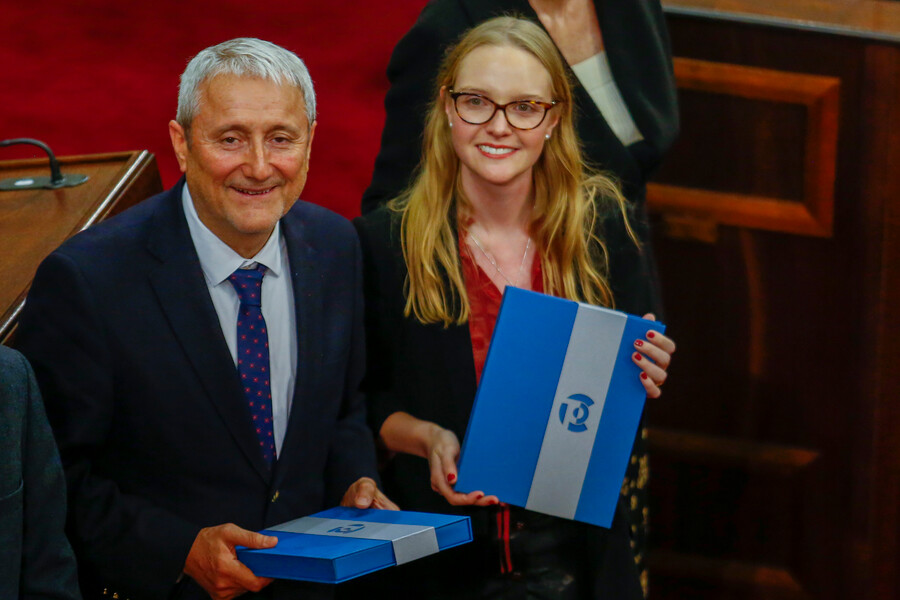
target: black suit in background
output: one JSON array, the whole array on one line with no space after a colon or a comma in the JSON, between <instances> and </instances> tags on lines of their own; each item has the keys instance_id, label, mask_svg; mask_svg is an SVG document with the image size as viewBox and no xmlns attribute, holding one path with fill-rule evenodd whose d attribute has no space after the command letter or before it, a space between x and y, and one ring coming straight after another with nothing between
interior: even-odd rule
<instances>
[{"instance_id":1,"label":"black suit in background","mask_svg":"<svg viewBox=\"0 0 900 600\"><path fill-rule=\"evenodd\" d=\"M70 536L80 563L84 596L94 598L105 588L131 600L208 597L190 577L179 578L191 545L201 528L231 522L250 530L258 530L338 504L347 488L361 476L375 476L374 449L358 387L365 367L360 253L356 236L348 220L301 200L280 220L289 258L298 330L298 359L294 397L282 450L271 471L261 455L239 379L208 291L181 206L182 183L71 239L44 261L38 271L21 320L17 342L34 367L60 447L70 491L69 516ZM261 594L277 598L330 598L333 587L276 582Z\"/></svg>"},{"instance_id":2,"label":"black suit in background","mask_svg":"<svg viewBox=\"0 0 900 600\"><path fill-rule=\"evenodd\" d=\"M444 328L441 324L423 325L414 318L403 318L405 269L399 238L399 215L383 208L355 220L363 251L367 340L367 372L364 387L369 403L369 423L378 432L385 419L396 411L404 411L452 430L461 441L465 433L476 390L474 362L468 324ZM370 583L364 580L346 588L345 598L364 597L368 585L381 585L402 597L429 598L526 598L525 580L497 577L500 566L495 507L454 507L430 488L430 473L426 459L400 453L391 458L382 476L385 491L402 509L471 515L476 541L379 574ZM578 582L543 580L538 586L542 591L558 588L566 590L554 598L611 598L622 600L642 598L638 575L633 559L625 510L619 510L611 530L514 509L511 535L514 567L526 569L532 574L546 566L549 578L562 571L575 575ZM523 521L530 536L517 542L517 521ZM553 551L542 551L540 545L549 544Z\"/></svg>"},{"instance_id":3,"label":"black suit in background","mask_svg":"<svg viewBox=\"0 0 900 600\"><path fill-rule=\"evenodd\" d=\"M64 532L66 513L66 490L62 466L32 370L22 355L4 346L0 346L0 598L14 600L79 600L75 558Z\"/></svg>"},{"instance_id":4,"label":"black suit in background","mask_svg":"<svg viewBox=\"0 0 900 600\"><path fill-rule=\"evenodd\" d=\"M594 0L610 69L630 113L644 139L627 147L619 141L573 72L568 70L575 100L576 127L587 161L618 178L631 205L631 221L644 250L636 253L617 218L604 220L602 231L609 248L609 277L618 310L640 315L650 312L663 317L656 265L653 256L646 206L646 183L677 136L679 124L676 90L672 67L669 38L659 0ZM385 99L386 119L372 180L361 201L364 215L398 195L408 185L421 156L421 140L425 115L434 93L437 72L446 49L455 43L467 29L493 17L505 14L523 16L541 24L527 0L430 0L416 22L394 49L387 72L391 85ZM635 526L635 547L641 566L646 548L646 442L638 435L623 489L633 497L631 519Z\"/></svg>"}]
</instances>

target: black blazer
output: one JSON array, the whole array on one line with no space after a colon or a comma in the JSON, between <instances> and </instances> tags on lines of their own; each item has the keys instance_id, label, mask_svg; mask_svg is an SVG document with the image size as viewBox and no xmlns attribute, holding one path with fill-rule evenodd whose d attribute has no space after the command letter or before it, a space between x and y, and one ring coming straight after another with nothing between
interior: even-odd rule
<instances>
[{"instance_id":1,"label":"black blazer","mask_svg":"<svg viewBox=\"0 0 900 600\"><path fill-rule=\"evenodd\" d=\"M365 366L359 245L350 222L326 210L299 200L281 222L288 250L295 302L299 354L292 409L280 457L271 471L261 456L239 380L206 286L181 205L182 183L111 220L74 237L46 259L39 268L20 323L17 343L33 364L60 447L70 492L69 531L82 568L84 595L91 597L104 587L130 598L201 597L200 588L187 577L174 589L191 545L200 528L230 522L253 531L336 505L349 485L362 475L375 476L374 451L358 387ZM306 586L309 597L330 596L326 586Z\"/></svg>"},{"instance_id":2,"label":"black blazer","mask_svg":"<svg viewBox=\"0 0 900 600\"><path fill-rule=\"evenodd\" d=\"M75 558L64 532L66 505L65 482L59 456L32 371L25 359L16 351L0 345L0 498L0 598L39 600L79 600Z\"/></svg>"},{"instance_id":3,"label":"black blazer","mask_svg":"<svg viewBox=\"0 0 900 600\"><path fill-rule=\"evenodd\" d=\"M423 325L414 318L404 318L404 283L407 273L400 246L398 215L383 207L354 221L362 244L366 306L367 350L367 373L364 385L369 404L369 422L376 433L390 414L400 410L450 429L463 441L476 390L474 362L468 324L444 328L441 324ZM621 509L611 530L585 525L585 551L589 564L598 566L591 573L596 597L623 598L642 597L631 550L627 519ZM470 515L477 540L488 535L492 528L490 508L453 507L431 489L428 462L420 457L398 454L389 459L381 474L386 492L402 509ZM420 580L426 586L435 581L442 586L450 586L454 577L474 577L473 573L498 566L496 556L479 556L477 547L464 546L438 555L433 559L410 564L405 573L397 576L394 584Z\"/></svg>"},{"instance_id":4,"label":"black blazer","mask_svg":"<svg viewBox=\"0 0 900 600\"><path fill-rule=\"evenodd\" d=\"M645 184L678 134L678 109L668 36L659 0L594 0L611 70L625 102L645 140L626 147L618 140L575 75L569 72L574 88L577 131L584 147L584 154L591 163L613 174L621 181L625 195L633 204L633 223L645 249L637 267L629 263L634 258L611 253L612 280L621 282L625 276L642 279L641 287L616 290L617 307L636 314L660 310L656 270L652 255L645 203ZM469 28L495 16L509 13L540 21L526 0L431 0L414 25L395 47L387 71L391 86L385 98L386 119L372 180L362 199L362 212L366 214L400 193L408 184L421 156L421 138L426 110L435 92L435 78L445 51Z\"/></svg>"}]
</instances>

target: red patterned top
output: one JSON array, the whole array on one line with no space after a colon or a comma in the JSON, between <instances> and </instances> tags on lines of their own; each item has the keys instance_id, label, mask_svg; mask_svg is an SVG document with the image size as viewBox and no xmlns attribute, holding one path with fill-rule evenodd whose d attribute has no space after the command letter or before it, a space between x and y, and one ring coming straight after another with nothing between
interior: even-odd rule
<instances>
[{"instance_id":1,"label":"red patterned top","mask_svg":"<svg viewBox=\"0 0 900 600\"><path fill-rule=\"evenodd\" d=\"M463 274L470 308L469 325L476 376L476 384L480 381L490 342L500 308L502 297L495 284L476 262L465 240L465 234L461 232L459 238L459 249ZM531 270L532 290L543 293L542 271L540 258L535 255Z\"/></svg>"}]
</instances>

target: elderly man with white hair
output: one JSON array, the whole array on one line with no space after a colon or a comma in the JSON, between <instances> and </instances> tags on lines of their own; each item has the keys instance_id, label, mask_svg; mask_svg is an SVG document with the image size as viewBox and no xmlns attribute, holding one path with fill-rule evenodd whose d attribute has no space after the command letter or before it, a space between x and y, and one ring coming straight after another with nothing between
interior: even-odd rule
<instances>
[{"instance_id":1,"label":"elderly man with white hair","mask_svg":"<svg viewBox=\"0 0 900 600\"><path fill-rule=\"evenodd\" d=\"M171 189L68 241L40 266L19 326L18 345L34 366L59 445L70 493L68 524L85 598L158 599L231 598L251 591L250 597L330 598L328 587L258 579L236 559L234 546L271 547L278 540L253 532L337 504L396 508L377 488L373 443L358 390L364 363L359 246L350 222L324 209L298 200L305 183L316 122L315 96L307 68L295 54L268 42L243 37L205 49L190 61L181 79L177 117L168 126L183 178Z\"/></svg>"}]
</instances>

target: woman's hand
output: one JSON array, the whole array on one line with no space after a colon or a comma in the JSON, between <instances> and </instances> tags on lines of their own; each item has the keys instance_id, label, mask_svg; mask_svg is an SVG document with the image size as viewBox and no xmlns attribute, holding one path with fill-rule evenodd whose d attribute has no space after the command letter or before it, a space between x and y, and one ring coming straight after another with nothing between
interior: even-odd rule
<instances>
[{"instance_id":1,"label":"woman's hand","mask_svg":"<svg viewBox=\"0 0 900 600\"><path fill-rule=\"evenodd\" d=\"M416 418L404 412L396 412L389 416L381 427L380 436L386 447L390 450L424 457L429 463L432 489L443 496L451 505L473 505L484 506L499 503L496 496L486 496L482 491L474 491L466 494L457 492L452 488L458 477L456 465L459 457L460 445L457 437L451 430L445 429L434 423Z\"/></svg>"},{"instance_id":2,"label":"woman's hand","mask_svg":"<svg viewBox=\"0 0 900 600\"><path fill-rule=\"evenodd\" d=\"M457 436L451 431L432 423L426 458L429 462L431 477L431 486L434 491L440 493L451 505L473 505L484 506L498 503L496 496L486 496L480 491L474 491L466 494L455 491L452 486L457 482L457 469L456 464L459 458L460 446Z\"/></svg>"},{"instance_id":3,"label":"woman's hand","mask_svg":"<svg viewBox=\"0 0 900 600\"><path fill-rule=\"evenodd\" d=\"M652 330L647 333L646 339L634 341L635 351L632 355L632 361L642 369L641 376L641 381L647 392L648 397L657 398L661 395L661 388L667 377L667 370L670 364L672 355L676 349L674 341L657 331ZM643 316L646 319L655 321L655 317L651 312Z\"/></svg>"}]
</instances>

